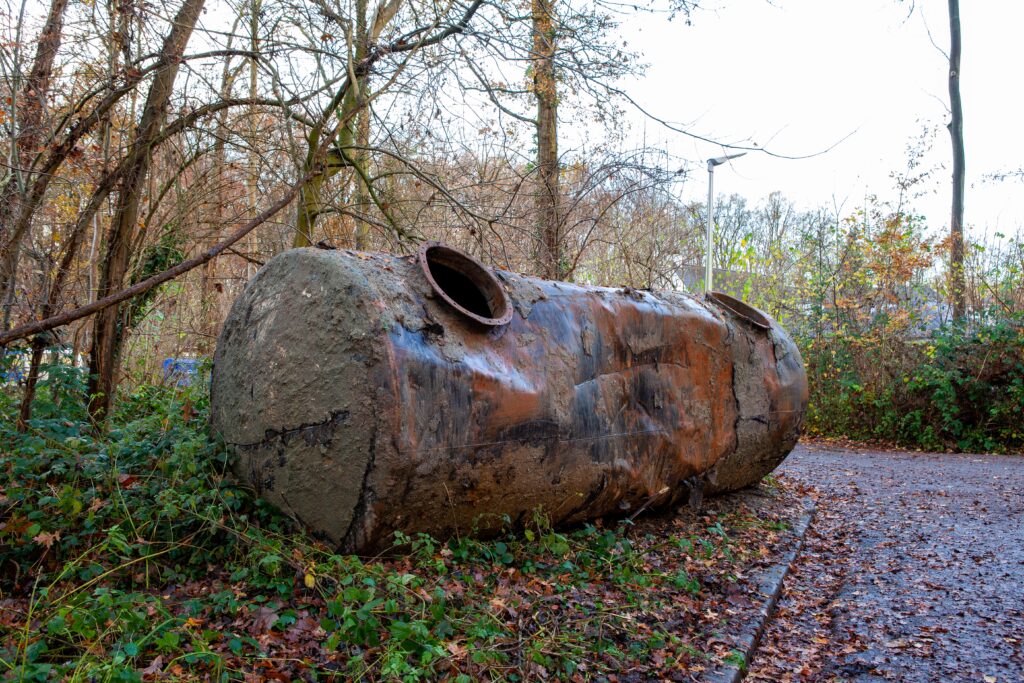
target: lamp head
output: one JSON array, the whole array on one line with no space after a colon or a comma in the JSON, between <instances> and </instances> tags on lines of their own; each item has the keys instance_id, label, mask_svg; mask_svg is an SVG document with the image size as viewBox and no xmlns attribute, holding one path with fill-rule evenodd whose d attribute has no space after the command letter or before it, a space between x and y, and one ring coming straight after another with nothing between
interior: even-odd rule
<instances>
[{"instance_id":1,"label":"lamp head","mask_svg":"<svg viewBox=\"0 0 1024 683\"><path fill-rule=\"evenodd\" d=\"M745 155L747 152L740 152L740 153L708 159L707 162L709 171L716 166L723 164L728 161Z\"/></svg>"}]
</instances>

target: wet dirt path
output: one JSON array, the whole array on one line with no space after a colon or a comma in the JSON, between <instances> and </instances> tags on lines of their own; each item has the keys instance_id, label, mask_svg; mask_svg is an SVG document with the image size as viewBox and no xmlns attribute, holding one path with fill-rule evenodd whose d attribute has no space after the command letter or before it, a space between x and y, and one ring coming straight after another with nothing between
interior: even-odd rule
<instances>
[{"instance_id":1,"label":"wet dirt path","mask_svg":"<svg viewBox=\"0 0 1024 683\"><path fill-rule=\"evenodd\" d=\"M818 511L802 553L786 582L786 590L747 675L747 681L977 681L987 683L1024 680L1024 457L929 454L835 449L801 445L785 462L780 477L817 489Z\"/></svg>"}]
</instances>

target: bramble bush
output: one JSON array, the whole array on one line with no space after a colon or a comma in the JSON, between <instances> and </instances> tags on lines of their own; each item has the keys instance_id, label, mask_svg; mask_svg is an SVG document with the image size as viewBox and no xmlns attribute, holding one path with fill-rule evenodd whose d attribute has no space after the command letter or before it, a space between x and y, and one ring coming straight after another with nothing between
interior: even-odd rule
<instances>
[{"instance_id":1,"label":"bramble bush","mask_svg":"<svg viewBox=\"0 0 1024 683\"><path fill-rule=\"evenodd\" d=\"M1005 318L966 328L959 326L944 327L926 338L909 339L876 331L855 335L834 334L826 338L800 339L811 390L807 429L819 435L881 440L907 447L965 452L1019 452L1024 446L1024 319Z\"/></svg>"}]
</instances>

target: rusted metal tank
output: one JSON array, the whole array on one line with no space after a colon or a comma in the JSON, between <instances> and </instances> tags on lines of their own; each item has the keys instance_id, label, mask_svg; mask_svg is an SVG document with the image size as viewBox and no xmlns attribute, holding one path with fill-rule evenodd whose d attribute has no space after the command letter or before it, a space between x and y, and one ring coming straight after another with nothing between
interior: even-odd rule
<instances>
[{"instance_id":1,"label":"rusted metal tank","mask_svg":"<svg viewBox=\"0 0 1024 683\"><path fill-rule=\"evenodd\" d=\"M539 506L558 525L669 505L701 493L736 489L756 482L780 463L796 443L807 402L806 378L799 352L787 334L765 314L723 294L700 300L685 294L578 286L488 269L467 255L430 242L412 257L309 248L282 253L264 266L235 303L222 331L215 357L212 389L213 427L237 454L236 474L272 502L343 551L371 551L391 544L393 532L486 533L523 521Z\"/></svg>"}]
</instances>

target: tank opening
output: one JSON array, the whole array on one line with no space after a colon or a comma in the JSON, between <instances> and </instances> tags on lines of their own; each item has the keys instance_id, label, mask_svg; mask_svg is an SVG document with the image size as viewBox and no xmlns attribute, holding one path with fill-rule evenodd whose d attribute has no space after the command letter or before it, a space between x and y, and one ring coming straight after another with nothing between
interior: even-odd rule
<instances>
[{"instance_id":1,"label":"tank opening","mask_svg":"<svg viewBox=\"0 0 1024 683\"><path fill-rule=\"evenodd\" d=\"M756 308L746 303L741 300L721 292L710 292L707 296L711 300L740 318L764 330L770 329L770 322L763 313Z\"/></svg>"},{"instance_id":2,"label":"tank opening","mask_svg":"<svg viewBox=\"0 0 1024 683\"><path fill-rule=\"evenodd\" d=\"M447 294L458 304L467 310L479 316L487 318L493 317L492 312L484 295L469 278L449 266L439 263L430 263L430 270L439 288Z\"/></svg>"},{"instance_id":3,"label":"tank opening","mask_svg":"<svg viewBox=\"0 0 1024 683\"><path fill-rule=\"evenodd\" d=\"M461 313L481 323L488 325L503 325L512 318L512 307L502 286L491 272L475 259L452 248L429 241L421 247L419 258L423 271L434 290L449 304Z\"/></svg>"}]
</instances>

